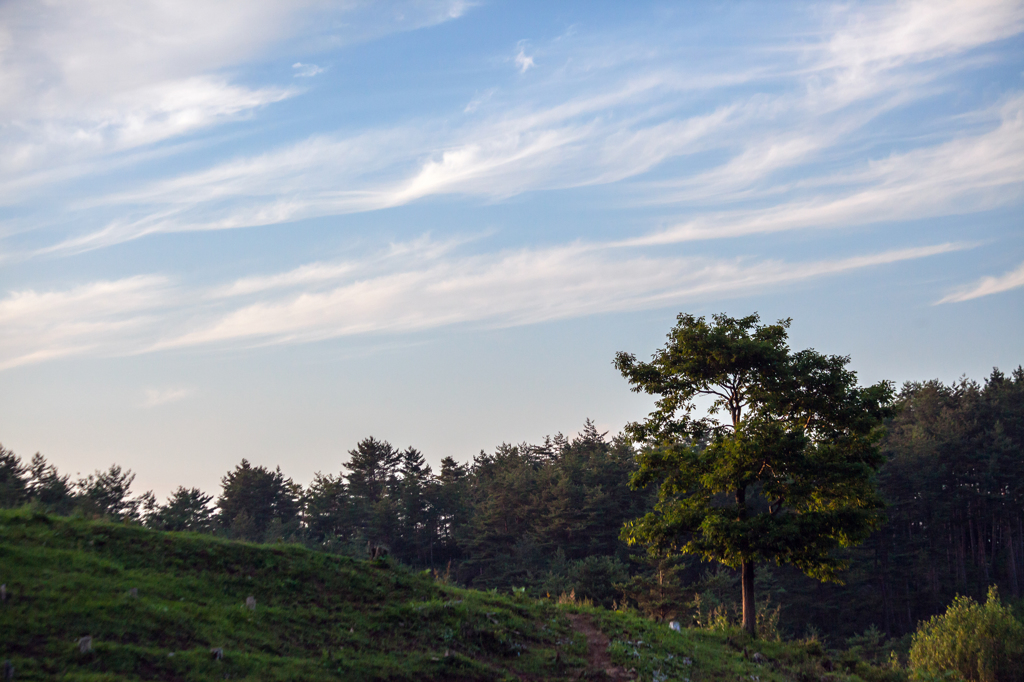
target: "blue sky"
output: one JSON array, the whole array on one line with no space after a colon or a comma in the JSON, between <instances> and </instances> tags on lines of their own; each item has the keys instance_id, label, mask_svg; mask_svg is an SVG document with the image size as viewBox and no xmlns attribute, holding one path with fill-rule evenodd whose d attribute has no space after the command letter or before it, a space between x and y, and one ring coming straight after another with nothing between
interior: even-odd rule
<instances>
[{"instance_id":1,"label":"blue sky","mask_svg":"<svg viewBox=\"0 0 1024 682\"><path fill-rule=\"evenodd\" d=\"M70 474L121 463L137 472L136 488L164 494L181 483L216 492L221 475L245 457L307 482L315 470L337 472L348 448L367 435L421 448L431 461L578 429L588 417L612 433L649 410L650 399L632 394L610 364L616 350L652 354L680 311L793 318L792 346L849 355L862 381L976 377L1020 364L1024 297L1024 3L994 0L848 3L350 2L126 2L82 1L0 4L0 441L25 457L38 450Z\"/></svg>"}]
</instances>

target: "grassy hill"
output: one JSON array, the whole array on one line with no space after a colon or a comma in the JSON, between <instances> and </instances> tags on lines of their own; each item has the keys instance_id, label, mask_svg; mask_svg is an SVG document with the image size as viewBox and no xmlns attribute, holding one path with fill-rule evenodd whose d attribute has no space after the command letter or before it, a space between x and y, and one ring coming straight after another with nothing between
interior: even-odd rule
<instances>
[{"instance_id":1,"label":"grassy hill","mask_svg":"<svg viewBox=\"0 0 1024 682\"><path fill-rule=\"evenodd\" d=\"M0 512L0 583L6 584L6 598L0 605L0 658L13 664L15 679L110 680L553 680L588 679L806 681L815 680L905 680L901 672L870 667L854 658L823 651L818 643L751 642L739 634L684 629L681 633L630 614L456 588L383 560L361 561L319 553L288 545L253 545L197 535L159 532L133 526L48 516L23 510Z\"/></svg>"}]
</instances>

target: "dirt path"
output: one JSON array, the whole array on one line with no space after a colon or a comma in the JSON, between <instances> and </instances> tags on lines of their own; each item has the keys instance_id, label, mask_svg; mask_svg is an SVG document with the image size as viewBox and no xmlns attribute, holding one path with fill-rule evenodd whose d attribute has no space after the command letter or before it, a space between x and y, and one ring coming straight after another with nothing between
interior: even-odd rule
<instances>
[{"instance_id":1,"label":"dirt path","mask_svg":"<svg viewBox=\"0 0 1024 682\"><path fill-rule=\"evenodd\" d=\"M593 672L603 671L607 679L619 682L636 679L634 675L612 662L607 651L609 640L600 630L596 628L587 616L580 614L567 614L574 630L585 636L588 646L588 669Z\"/></svg>"}]
</instances>

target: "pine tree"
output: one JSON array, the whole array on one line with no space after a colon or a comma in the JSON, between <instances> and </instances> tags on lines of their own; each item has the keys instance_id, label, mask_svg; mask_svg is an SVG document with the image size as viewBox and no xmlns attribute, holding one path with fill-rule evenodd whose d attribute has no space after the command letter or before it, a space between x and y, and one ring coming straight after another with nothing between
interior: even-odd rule
<instances>
[{"instance_id":1,"label":"pine tree","mask_svg":"<svg viewBox=\"0 0 1024 682\"><path fill-rule=\"evenodd\" d=\"M274 472L262 466L254 467L244 458L239 465L222 478L222 491L217 503L221 525L228 529L233 529L232 534L245 540L263 541L272 522L276 520L293 531L297 529L301 489L283 475L279 466Z\"/></svg>"},{"instance_id":2,"label":"pine tree","mask_svg":"<svg viewBox=\"0 0 1024 682\"><path fill-rule=\"evenodd\" d=\"M28 500L28 494L25 476L27 469L22 463L20 458L13 452L0 445L0 507L16 507Z\"/></svg>"},{"instance_id":3,"label":"pine tree","mask_svg":"<svg viewBox=\"0 0 1024 682\"><path fill-rule=\"evenodd\" d=\"M141 500L130 498L131 487L136 475L129 469L125 470L115 464L105 471L98 470L84 478L78 480L76 484L77 492L77 506L87 514L112 517L119 520L138 519Z\"/></svg>"},{"instance_id":4,"label":"pine tree","mask_svg":"<svg viewBox=\"0 0 1024 682\"><path fill-rule=\"evenodd\" d=\"M432 472L422 453L414 448L409 447L402 453L400 466L401 480L399 487L399 500L401 519L401 528L399 534L402 545L398 548L393 548L398 556L409 563L431 563L431 546L436 534L436 514L430 503L431 489L434 484Z\"/></svg>"},{"instance_id":5,"label":"pine tree","mask_svg":"<svg viewBox=\"0 0 1024 682\"><path fill-rule=\"evenodd\" d=\"M347 486L343 477L317 472L303 495L303 518L308 539L316 546L330 549L338 548L351 540L356 524L355 515L352 501L349 495Z\"/></svg>"},{"instance_id":6,"label":"pine tree","mask_svg":"<svg viewBox=\"0 0 1024 682\"><path fill-rule=\"evenodd\" d=\"M400 523L400 506L397 498L400 484L401 453L389 443L369 437L357 443L356 449L349 451L350 459L344 466L349 472L346 477L348 489L354 508L357 529L362 539L372 544L390 548L397 536Z\"/></svg>"},{"instance_id":7,"label":"pine tree","mask_svg":"<svg viewBox=\"0 0 1024 682\"><path fill-rule=\"evenodd\" d=\"M74 489L69 475L61 475L54 465L47 463L46 458L37 452L33 457L28 467L27 490L30 499L52 513L65 515L70 513L75 503Z\"/></svg>"},{"instance_id":8,"label":"pine tree","mask_svg":"<svg viewBox=\"0 0 1024 682\"><path fill-rule=\"evenodd\" d=\"M180 486L167 498L165 505L158 505L147 518L146 525L162 530L207 533L214 529L215 512L211 504L213 497L196 488L187 488Z\"/></svg>"}]
</instances>

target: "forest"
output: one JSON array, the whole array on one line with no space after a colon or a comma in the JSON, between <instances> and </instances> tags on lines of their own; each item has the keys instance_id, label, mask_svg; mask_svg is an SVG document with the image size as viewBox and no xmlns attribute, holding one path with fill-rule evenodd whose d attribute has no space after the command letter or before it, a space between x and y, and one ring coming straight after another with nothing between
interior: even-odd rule
<instances>
[{"instance_id":1,"label":"forest","mask_svg":"<svg viewBox=\"0 0 1024 682\"><path fill-rule=\"evenodd\" d=\"M217 495L179 486L165 501L132 493L133 473L116 465L74 481L38 454L26 459L0 447L0 505L7 508L27 506L53 514L115 520L161 530L201 533L258 543L295 543L327 553L363 557L382 554L455 584L481 589L522 590L533 596L564 595L612 608L630 607L656 619L703 625L715 621L739 621L739 570L693 556L628 545L623 538L623 525L646 514L658 503L656 486L632 486L642 447L624 433L610 437L588 420L572 438L557 433L540 443L503 444L465 464L446 456L435 471L419 450L368 437L353 445L336 473L317 473L307 487L297 484L282 471L242 461L224 475ZM1006 597L1020 600L1024 564L1024 368L1005 374L997 369L981 382L964 378L947 385L937 380L907 383L897 392L878 447L883 459L875 478L885 520L859 545L839 551L847 566L839 575L841 583L816 581L790 566L763 566L756 576L759 614L786 636L819 636L833 642L872 642L905 636L962 594L982 600L992 584Z\"/></svg>"}]
</instances>

